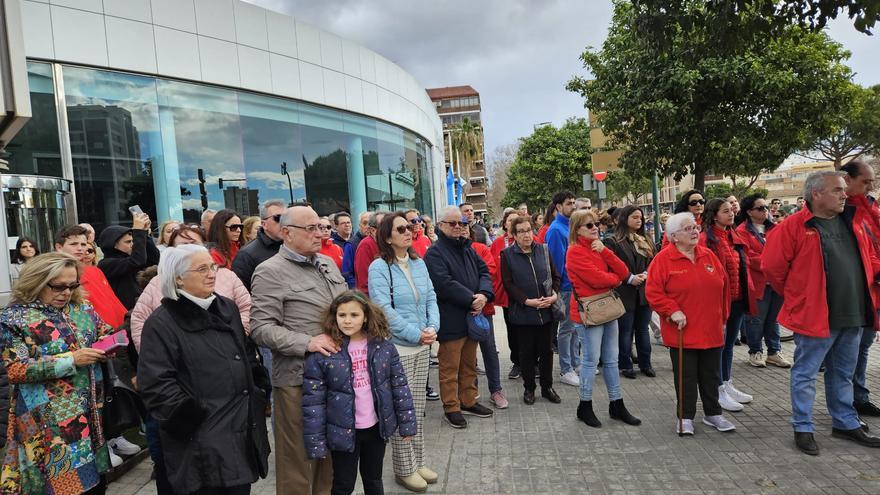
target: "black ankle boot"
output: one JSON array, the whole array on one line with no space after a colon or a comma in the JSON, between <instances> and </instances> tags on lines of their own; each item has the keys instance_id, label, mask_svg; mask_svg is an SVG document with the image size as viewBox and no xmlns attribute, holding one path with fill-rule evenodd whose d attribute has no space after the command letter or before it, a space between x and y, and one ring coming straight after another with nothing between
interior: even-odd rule
<instances>
[{"instance_id":1,"label":"black ankle boot","mask_svg":"<svg viewBox=\"0 0 880 495\"><path fill-rule=\"evenodd\" d=\"M592 408L592 401L585 401L581 400L578 407L577 412L577 417L589 426L596 428L600 427L601 423L595 415Z\"/></svg>"},{"instance_id":2,"label":"black ankle boot","mask_svg":"<svg viewBox=\"0 0 880 495\"><path fill-rule=\"evenodd\" d=\"M632 415L626 408L622 399L616 399L618 400L611 401L609 405L609 414L612 419L620 420L630 425L641 425L641 420Z\"/></svg>"}]
</instances>

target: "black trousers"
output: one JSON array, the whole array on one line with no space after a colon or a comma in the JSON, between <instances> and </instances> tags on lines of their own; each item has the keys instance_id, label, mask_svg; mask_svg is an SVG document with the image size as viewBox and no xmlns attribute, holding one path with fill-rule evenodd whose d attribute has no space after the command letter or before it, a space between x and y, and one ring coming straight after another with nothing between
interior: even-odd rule
<instances>
[{"instance_id":1,"label":"black trousers","mask_svg":"<svg viewBox=\"0 0 880 495\"><path fill-rule=\"evenodd\" d=\"M82 495L104 495L106 492L106 481L104 477L105 476L101 476L98 484L94 487L87 491Z\"/></svg>"},{"instance_id":2,"label":"black trousers","mask_svg":"<svg viewBox=\"0 0 880 495\"><path fill-rule=\"evenodd\" d=\"M508 334L515 334L519 349L519 360L525 390L534 391L536 387L535 378L535 366L540 365L540 384L542 389L552 388L553 380L553 363L552 340L556 334L557 322L551 321L541 325L510 325Z\"/></svg>"},{"instance_id":3,"label":"black trousers","mask_svg":"<svg viewBox=\"0 0 880 495\"><path fill-rule=\"evenodd\" d=\"M354 490L357 475L359 470L366 495L380 495L384 494L382 478L382 471L386 445L380 435L378 423L369 429L356 429L355 447L353 452L332 451L333 479L331 495L350 495Z\"/></svg>"},{"instance_id":4,"label":"black trousers","mask_svg":"<svg viewBox=\"0 0 880 495\"><path fill-rule=\"evenodd\" d=\"M522 369L523 364L520 359L520 351L519 349L517 332L511 330L512 326L509 316L509 311L508 307L502 307L503 317L505 325L508 330L507 335L508 344L510 351L510 358L513 364L521 367Z\"/></svg>"},{"instance_id":5,"label":"black trousers","mask_svg":"<svg viewBox=\"0 0 880 495\"><path fill-rule=\"evenodd\" d=\"M249 495L251 490L251 484L246 484L244 485L240 485L229 487L205 487L193 493L192 495Z\"/></svg>"},{"instance_id":6,"label":"black trousers","mask_svg":"<svg viewBox=\"0 0 880 495\"><path fill-rule=\"evenodd\" d=\"M718 385L720 378L720 367L722 347L707 349L683 349L683 419L694 419L696 412L697 390L702 401L704 414L710 416L722 414L722 410L718 401L719 394ZM676 394L676 398L682 384L679 383L678 347L669 348L673 368ZM676 407L676 417L678 417L678 407Z\"/></svg>"}]
</instances>

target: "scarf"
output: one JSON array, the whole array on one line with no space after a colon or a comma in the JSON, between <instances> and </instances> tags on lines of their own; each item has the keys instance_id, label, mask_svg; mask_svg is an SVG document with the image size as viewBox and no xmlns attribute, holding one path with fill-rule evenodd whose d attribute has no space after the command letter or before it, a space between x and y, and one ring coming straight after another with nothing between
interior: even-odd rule
<instances>
[{"instance_id":1,"label":"scarf","mask_svg":"<svg viewBox=\"0 0 880 495\"><path fill-rule=\"evenodd\" d=\"M645 237L635 232L631 232L627 237L632 243L637 253L642 256L649 259L653 257L654 253L653 250L653 246L649 243Z\"/></svg>"}]
</instances>

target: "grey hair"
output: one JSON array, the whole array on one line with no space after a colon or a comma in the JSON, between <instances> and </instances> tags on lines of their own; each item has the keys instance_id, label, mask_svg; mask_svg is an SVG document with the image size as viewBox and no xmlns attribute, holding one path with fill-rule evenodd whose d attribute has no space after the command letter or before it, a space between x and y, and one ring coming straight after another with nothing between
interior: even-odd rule
<instances>
[{"instance_id":1,"label":"grey hair","mask_svg":"<svg viewBox=\"0 0 880 495\"><path fill-rule=\"evenodd\" d=\"M371 213L368 221L368 225L374 228L378 227L379 220L378 219L379 216L384 216L389 214L392 212L385 210L379 210Z\"/></svg>"},{"instance_id":2,"label":"grey hair","mask_svg":"<svg viewBox=\"0 0 880 495\"><path fill-rule=\"evenodd\" d=\"M440 221L445 221L446 217L454 213L460 220L462 215L460 211L459 207L453 205L449 205L440 209L436 218Z\"/></svg>"},{"instance_id":3,"label":"grey hair","mask_svg":"<svg viewBox=\"0 0 880 495\"><path fill-rule=\"evenodd\" d=\"M586 203L587 204L592 205L592 202L590 198L582 197L580 197L575 199L576 202Z\"/></svg>"},{"instance_id":4,"label":"grey hair","mask_svg":"<svg viewBox=\"0 0 880 495\"><path fill-rule=\"evenodd\" d=\"M672 243L673 241L671 236L677 232L681 231L686 220L689 220L696 224L695 218L693 214L689 212L683 212L672 215L668 218L665 225L665 234L669 242Z\"/></svg>"},{"instance_id":5,"label":"grey hair","mask_svg":"<svg viewBox=\"0 0 880 495\"><path fill-rule=\"evenodd\" d=\"M208 251L204 246L193 244L188 244L175 247L168 247L162 251L158 267L158 275L162 297L177 301L179 299L177 283L177 278L182 277L191 266L193 254L202 253L207 253Z\"/></svg>"},{"instance_id":6,"label":"grey hair","mask_svg":"<svg viewBox=\"0 0 880 495\"><path fill-rule=\"evenodd\" d=\"M201 221L204 222L209 214L216 214L216 211L212 209L205 209L202 214L201 217Z\"/></svg>"},{"instance_id":7,"label":"grey hair","mask_svg":"<svg viewBox=\"0 0 880 495\"><path fill-rule=\"evenodd\" d=\"M812 205L812 193L825 191L825 177L845 177L847 173L838 171L821 171L812 173L805 180L803 192L803 196L807 204Z\"/></svg>"},{"instance_id":8,"label":"grey hair","mask_svg":"<svg viewBox=\"0 0 880 495\"><path fill-rule=\"evenodd\" d=\"M260 206L259 211L259 215L261 219L265 219L269 216L268 209L274 206L282 208L282 209L286 207L286 203L279 199L272 199L265 202Z\"/></svg>"}]
</instances>

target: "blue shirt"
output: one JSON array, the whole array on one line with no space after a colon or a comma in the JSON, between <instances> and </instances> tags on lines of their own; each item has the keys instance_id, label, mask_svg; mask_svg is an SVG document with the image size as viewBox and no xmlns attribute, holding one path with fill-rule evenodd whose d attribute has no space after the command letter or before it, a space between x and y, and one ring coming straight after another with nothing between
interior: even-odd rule
<instances>
[{"instance_id":1,"label":"blue shirt","mask_svg":"<svg viewBox=\"0 0 880 495\"><path fill-rule=\"evenodd\" d=\"M550 256L556 270L560 274L562 282L561 287L561 291L571 291L572 289L567 273L565 265L569 233L569 218L561 214L557 214L550 226L545 236L545 243L548 247Z\"/></svg>"}]
</instances>

